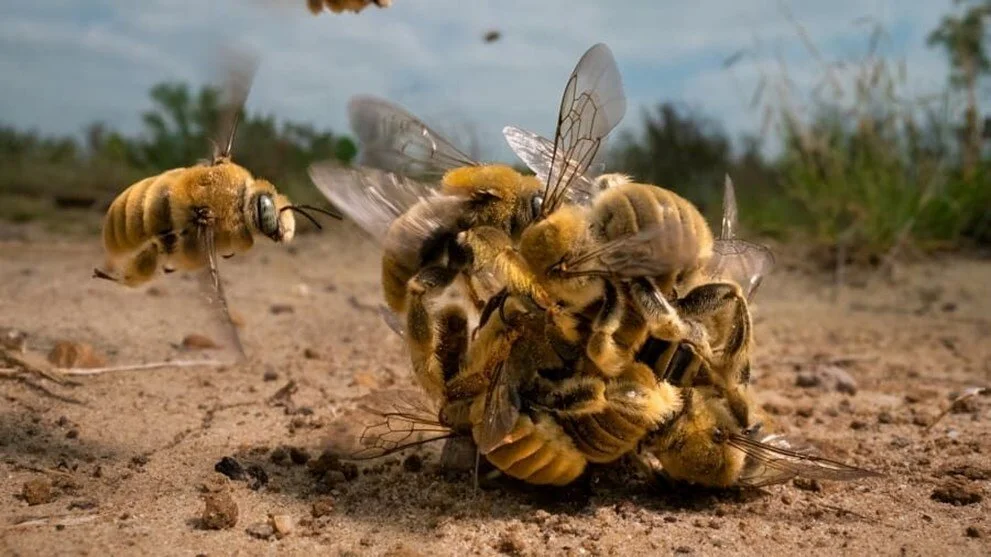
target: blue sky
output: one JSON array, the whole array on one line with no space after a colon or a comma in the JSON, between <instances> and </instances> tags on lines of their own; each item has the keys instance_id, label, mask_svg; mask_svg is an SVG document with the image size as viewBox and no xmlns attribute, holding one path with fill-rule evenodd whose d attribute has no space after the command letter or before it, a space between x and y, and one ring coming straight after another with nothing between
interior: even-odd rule
<instances>
[{"instance_id":1,"label":"blue sky","mask_svg":"<svg viewBox=\"0 0 991 557\"><path fill-rule=\"evenodd\" d=\"M394 99L439 128L472 125L488 158L509 158L499 131L506 124L517 124L550 136L563 83L584 50L596 42L607 42L617 58L629 102L623 128L635 128L642 110L664 100L683 102L720 120L730 134L759 131L761 118L747 104L762 71L776 71L778 52L799 90L809 90L821 74L782 11L786 6L828 58L854 57L865 51L869 28L854 21L867 16L884 24L889 33L884 52L908 61L907 95L936 92L945 85L946 67L942 53L925 48L925 36L952 7L950 0L803 0L592 1L588 0L395 0L388 9L367 8L363 13L310 15L303 0L86 0L5 0L0 7L0 122L47 133L79 133L87 123L100 119L127 133L141 131L140 112L148 107L147 89L159 81L216 82L214 53L222 43L247 44L262 56L248 109L346 132L345 103L352 94L369 93ZM722 67L725 57L759 43L758 62L743 61L730 72ZM502 40L487 45L481 38L488 29L499 29Z\"/></svg>"}]
</instances>

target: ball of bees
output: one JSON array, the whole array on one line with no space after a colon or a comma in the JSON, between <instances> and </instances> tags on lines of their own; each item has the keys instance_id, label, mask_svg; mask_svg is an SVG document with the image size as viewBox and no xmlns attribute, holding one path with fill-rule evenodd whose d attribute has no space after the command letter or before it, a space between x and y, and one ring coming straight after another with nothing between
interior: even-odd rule
<instances>
[{"instance_id":1,"label":"ball of bees","mask_svg":"<svg viewBox=\"0 0 991 557\"><path fill-rule=\"evenodd\" d=\"M475 218L474 209L485 204L450 203L445 211L426 210L442 196L418 187L413 179L431 159L467 160L423 125L404 116L366 132L366 143L390 146L371 152L374 165L390 171L379 174L364 169L344 188L344 171L321 168L311 173L328 197L366 228L386 238L392 226L408 231L403 242L386 243L382 281L391 308L406 315L398 327L409 345L413 370L438 410L431 415L396 409L361 437L369 457L435 438L470 437L481 456L505 474L533 484L565 485L580 477L589 462L610 463L635 454L673 480L716 486L775 484L795 475L846 480L869 472L798 452L762 437L748 384L752 335L748 300L774 260L766 248L734 238L736 207L732 183L727 181L722 234L716 239L695 206L672 192L618 175L588 176L596 152L625 109L618 73L608 49L599 44L586 53L567 82L554 142L515 127L504 130L513 149L535 171L540 189L531 182L497 194L500 200L511 199L523 216L502 221ZM494 286L470 303L438 301L456 277L494 279ZM443 250L436 251L435 230L443 230ZM407 250L401 272L392 272L403 250ZM469 189L476 193L492 182L490 177ZM477 325L470 327L469 310L479 311Z\"/></svg>"}]
</instances>

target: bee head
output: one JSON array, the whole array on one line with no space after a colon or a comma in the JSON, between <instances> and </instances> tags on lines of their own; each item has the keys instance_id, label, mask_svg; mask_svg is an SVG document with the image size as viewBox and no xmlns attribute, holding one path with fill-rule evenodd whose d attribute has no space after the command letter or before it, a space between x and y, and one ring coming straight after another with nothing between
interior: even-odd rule
<instances>
[{"instance_id":1,"label":"bee head","mask_svg":"<svg viewBox=\"0 0 991 557\"><path fill-rule=\"evenodd\" d=\"M745 464L745 454L726 443L731 435L746 433L728 398L713 387L692 388L685 392L684 411L658 436L654 446L654 453L661 462L666 474L676 480L716 487L724 487L734 484Z\"/></svg>"},{"instance_id":2,"label":"bee head","mask_svg":"<svg viewBox=\"0 0 991 557\"><path fill-rule=\"evenodd\" d=\"M580 245L584 240L587 227L580 208L576 206L565 206L555 211L543 219L526 228L521 238L520 252L535 273L546 274L559 264L572 252L580 249Z\"/></svg>"},{"instance_id":3,"label":"bee head","mask_svg":"<svg viewBox=\"0 0 991 557\"><path fill-rule=\"evenodd\" d=\"M295 223L294 212L301 214L312 222L319 229L323 229L320 225L306 210L313 210L340 220L341 216L328 210L306 205L293 205L285 195L280 194L269 181L257 178L250 187L247 211L248 220L255 231L268 237L276 242L285 243L293 239L295 232Z\"/></svg>"},{"instance_id":4,"label":"bee head","mask_svg":"<svg viewBox=\"0 0 991 557\"><path fill-rule=\"evenodd\" d=\"M471 199L474 203L472 210L473 217L479 222L504 224L511 235L515 236L534 220L532 211L533 199L542 186L533 176L524 176L510 166L497 164L460 167L447 172L442 181L442 193Z\"/></svg>"},{"instance_id":5,"label":"bee head","mask_svg":"<svg viewBox=\"0 0 991 557\"><path fill-rule=\"evenodd\" d=\"M282 243L290 241L293 237L295 232L295 219L291 211L286 211L292 205L285 196L277 193L273 185L265 180L256 180L254 186L255 192L250 196L249 207L250 221L252 226L257 232L266 236L274 241Z\"/></svg>"}]
</instances>

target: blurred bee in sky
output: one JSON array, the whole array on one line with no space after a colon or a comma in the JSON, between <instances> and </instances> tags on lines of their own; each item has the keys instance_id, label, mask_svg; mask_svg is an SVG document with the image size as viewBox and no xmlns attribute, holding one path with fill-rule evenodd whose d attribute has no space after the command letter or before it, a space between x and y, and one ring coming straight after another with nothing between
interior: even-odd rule
<instances>
[{"instance_id":1,"label":"blurred bee in sky","mask_svg":"<svg viewBox=\"0 0 991 557\"><path fill-rule=\"evenodd\" d=\"M495 234L509 243L494 259L519 259L514 247L522 232L544 213L547 189L533 176L524 176L507 165L477 163L409 113L389 102L369 97L356 97L349 103L350 124L361 142L360 169L325 163L312 166L310 173L314 182L327 197L383 245L382 284L390 311L407 315L407 334L417 376L428 390L439 396L443 391L443 378L431 356L435 352L427 341L423 292L437 292L460 278L463 291L475 310L481 309L492 292L490 271L471 267L472 241L458 241L459 233L474 229L482 236ZM585 175L602 141L625 114L625 100L614 59L606 46L598 43L583 55L572 74L563 102L555 142L538 137L541 146L560 153L558 170L564 167L570 187L556 191L552 206L563 202L588 203L594 194L595 182ZM580 156L581 160L569 160L567 156Z\"/></svg>"},{"instance_id":2,"label":"blurred bee in sky","mask_svg":"<svg viewBox=\"0 0 991 557\"><path fill-rule=\"evenodd\" d=\"M392 4L392 0L306 0L309 9L313 14L318 15L325 9L335 13L340 13L346 11L357 13L361 11L370 4L373 4L380 8L388 7Z\"/></svg>"},{"instance_id":3,"label":"blurred bee in sky","mask_svg":"<svg viewBox=\"0 0 991 557\"><path fill-rule=\"evenodd\" d=\"M115 198L104 218L103 243L106 255L105 267L94 269L94 276L130 286L138 286L152 279L160 268L167 272L201 270L212 301L223 312L226 322L230 322L226 299L219 276L218 253L226 258L251 249L256 235L263 235L278 243L291 242L295 232L294 212L300 213L319 225L306 211L311 210L339 218L336 214L315 207L294 205L267 180L253 177L247 169L233 162L231 155L239 113L248 94L258 61L243 53L228 61L229 73L225 88L230 100L222 117L227 133L211 160L190 167L173 169L142 180L130 186ZM240 345L233 332L239 353Z\"/></svg>"}]
</instances>

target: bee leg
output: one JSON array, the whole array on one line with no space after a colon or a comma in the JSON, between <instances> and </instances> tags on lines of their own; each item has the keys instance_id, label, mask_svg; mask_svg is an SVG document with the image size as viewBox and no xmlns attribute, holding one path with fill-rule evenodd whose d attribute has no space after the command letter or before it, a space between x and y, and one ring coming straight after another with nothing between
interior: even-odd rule
<instances>
[{"instance_id":1,"label":"bee leg","mask_svg":"<svg viewBox=\"0 0 991 557\"><path fill-rule=\"evenodd\" d=\"M510 238L503 231L494 227L482 226L461 232L458 237L458 242L470 255L472 270L492 269L512 293L529 297L542 308L548 309L553 306L550 296L538 285L536 278L530 270L526 262L514 247Z\"/></svg>"},{"instance_id":2,"label":"bee leg","mask_svg":"<svg viewBox=\"0 0 991 557\"><path fill-rule=\"evenodd\" d=\"M410 278L407 284L407 290L408 296L412 298L436 292L443 289L452 284L458 275L459 271L439 265L425 267Z\"/></svg>"},{"instance_id":3,"label":"bee leg","mask_svg":"<svg viewBox=\"0 0 991 557\"><path fill-rule=\"evenodd\" d=\"M556 416L564 418L594 414L603 411L607 404L605 396L606 386L600 378L583 375L574 375L558 379L545 377L554 371L542 370L537 378L530 384L520 391L520 397L532 406L546 411Z\"/></svg>"},{"instance_id":4,"label":"bee leg","mask_svg":"<svg viewBox=\"0 0 991 557\"><path fill-rule=\"evenodd\" d=\"M119 282L119 279L102 270L98 268L94 268L92 278L98 278L108 280L114 282Z\"/></svg>"},{"instance_id":5,"label":"bee leg","mask_svg":"<svg viewBox=\"0 0 991 557\"><path fill-rule=\"evenodd\" d=\"M625 309L614 285L606 280L602 305L591 325L591 332L586 349L587 354L601 372L608 377L613 377L621 373L626 365L633 359L632 350L617 343L615 334L621 327Z\"/></svg>"},{"instance_id":6,"label":"bee leg","mask_svg":"<svg viewBox=\"0 0 991 557\"><path fill-rule=\"evenodd\" d=\"M685 319L677 311L656 286L647 279L636 279L629 284L628 292L634 304L638 307L647 323L651 335L664 340L673 341L683 341L692 344L700 357L707 361L712 361L713 356L709 341L707 330L695 320Z\"/></svg>"},{"instance_id":7,"label":"bee leg","mask_svg":"<svg viewBox=\"0 0 991 557\"><path fill-rule=\"evenodd\" d=\"M436 400L443 400L445 391L445 383L458 374L463 364L467 349L468 330L467 321L463 308L455 304L447 306L438 312L436 319L425 303L423 293L411 295L407 315L406 332L414 374L427 392Z\"/></svg>"},{"instance_id":8,"label":"bee leg","mask_svg":"<svg viewBox=\"0 0 991 557\"><path fill-rule=\"evenodd\" d=\"M692 321L700 322L707 331L729 331L725 338L713 339L709 341L723 348L720 360L713 362L714 367L721 371L724 379L728 385L749 382L749 351L752 341L752 322L746 300L738 286L731 283L709 283L694 288L677 302L679 312Z\"/></svg>"},{"instance_id":9,"label":"bee leg","mask_svg":"<svg viewBox=\"0 0 991 557\"><path fill-rule=\"evenodd\" d=\"M145 248L128 261L118 281L130 286L136 286L145 283L153 277L158 268L159 246L152 242Z\"/></svg>"},{"instance_id":10,"label":"bee leg","mask_svg":"<svg viewBox=\"0 0 991 557\"><path fill-rule=\"evenodd\" d=\"M470 301L477 311L481 311L485 307L486 303L479 295L472 281L471 274L466 270L461 273L462 279L464 282L466 292Z\"/></svg>"}]
</instances>

